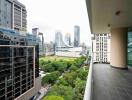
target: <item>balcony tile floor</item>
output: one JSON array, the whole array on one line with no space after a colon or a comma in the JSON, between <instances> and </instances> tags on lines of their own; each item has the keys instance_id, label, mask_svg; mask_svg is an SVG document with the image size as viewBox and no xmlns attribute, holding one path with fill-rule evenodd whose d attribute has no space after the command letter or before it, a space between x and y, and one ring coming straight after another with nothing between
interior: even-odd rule
<instances>
[{"instance_id":1,"label":"balcony tile floor","mask_svg":"<svg viewBox=\"0 0 132 100\"><path fill-rule=\"evenodd\" d=\"M93 90L92 99L95 100L132 100L132 67L127 70L124 70L116 69L109 66L111 65L107 64L93 64Z\"/></svg>"}]
</instances>

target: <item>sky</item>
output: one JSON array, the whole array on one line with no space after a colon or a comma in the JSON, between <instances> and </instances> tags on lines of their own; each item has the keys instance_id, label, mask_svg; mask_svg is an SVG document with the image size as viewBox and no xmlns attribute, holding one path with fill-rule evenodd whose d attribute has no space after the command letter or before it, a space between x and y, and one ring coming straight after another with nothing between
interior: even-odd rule
<instances>
[{"instance_id":1,"label":"sky","mask_svg":"<svg viewBox=\"0 0 132 100\"><path fill-rule=\"evenodd\" d=\"M39 31L43 33L44 34L45 42L55 41L54 40L56 30L57 31L61 31L63 35L64 37L66 33L70 33L72 37L72 41L73 41L74 31L74 26L76 25L80 26L80 39L81 43L84 43L89 46L91 45L91 34L89 26L89 22L87 12L85 1L86 0L17 0L19 1L25 5L27 10L27 22L28 32L31 32L32 28L39 28Z\"/></svg>"}]
</instances>

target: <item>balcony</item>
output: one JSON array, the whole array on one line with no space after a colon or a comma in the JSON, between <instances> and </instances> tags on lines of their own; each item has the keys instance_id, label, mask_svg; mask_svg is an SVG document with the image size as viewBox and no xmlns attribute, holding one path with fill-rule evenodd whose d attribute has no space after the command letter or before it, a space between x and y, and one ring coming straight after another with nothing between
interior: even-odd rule
<instances>
[{"instance_id":1,"label":"balcony","mask_svg":"<svg viewBox=\"0 0 132 100\"><path fill-rule=\"evenodd\" d=\"M132 71L132 67L128 67L128 70L124 70L113 68L108 64L93 64L91 61L89 73L88 77L85 91L84 100L132 100Z\"/></svg>"}]
</instances>

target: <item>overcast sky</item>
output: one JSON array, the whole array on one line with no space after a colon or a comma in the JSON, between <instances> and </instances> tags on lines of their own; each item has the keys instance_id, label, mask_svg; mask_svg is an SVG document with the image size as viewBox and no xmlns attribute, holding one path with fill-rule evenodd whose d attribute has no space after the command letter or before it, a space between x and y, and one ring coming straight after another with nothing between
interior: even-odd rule
<instances>
[{"instance_id":1,"label":"overcast sky","mask_svg":"<svg viewBox=\"0 0 132 100\"><path fill-rule=\"evenodd\" d=\"M17 0L19 1L25 5L27 10L27 23L28 31L31 32L31 29L36 27L39 28L40 32L44 33L45 41L48 42L53 41L54 39L55 31L61 31L63 34L64 36L67 32L70 33L72 35L72 39L73 39L74 31L74 25L79 25L80 27L80 35L81 43L86 43L87 45L91 45L91 33L90 33L88 17L86 7L85 0Z\"/></svg>"}]
</instances>

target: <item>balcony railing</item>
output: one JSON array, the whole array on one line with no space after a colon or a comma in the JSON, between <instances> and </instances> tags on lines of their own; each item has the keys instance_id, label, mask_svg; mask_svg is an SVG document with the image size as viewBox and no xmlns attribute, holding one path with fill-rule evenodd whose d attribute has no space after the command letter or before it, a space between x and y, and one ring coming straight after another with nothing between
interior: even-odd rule
<instances>
[{"instance_id":1,"label":"balcony railing","mask_svg":"<svg viewBox=\"0 0 132 100\"><path fill-rule=\"evenodd\" d=\"M91 100L92 98L92 85L93 81L92 72L93 68L92 70L93 62L92 58L91 57L90 67L89 65L89 70L87 78L86 86L83 100Z\"/></svg>"}]
</instances>

